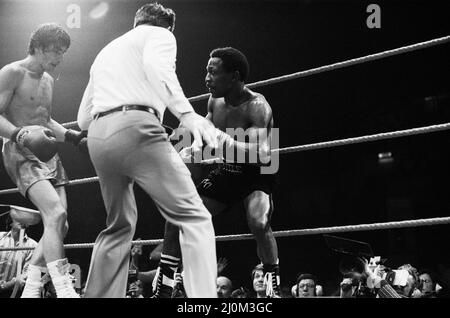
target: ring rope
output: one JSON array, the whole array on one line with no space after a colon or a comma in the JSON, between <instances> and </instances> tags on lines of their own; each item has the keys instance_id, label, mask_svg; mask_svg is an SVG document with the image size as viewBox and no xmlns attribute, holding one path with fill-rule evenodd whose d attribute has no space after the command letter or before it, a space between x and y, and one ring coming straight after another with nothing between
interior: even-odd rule
<instances>
[{"instance_id":1,"label":"ring rope","mask_svg":"<svg viewBox=\"0 0 450 318\"><path fill-rule=\"evenodd\" d=\"M398 48L377 53L361 57L348 60L327 65L311 69L290 74L272 78L248 84L247 87L252 88L269 85L281 82L295 79L338 69L347 67L372 61L417 50L434 46L450 42L450 35L414 44ZM203 94L188 98L189 102L196 102L208 98L210 93ZM77 125L77 121L65 123L62 126L69 127Z\"/></svg>"},{"instance_id":2,"label":"ring rope","mask_svg":"<svg viewBox=\"0 0 450 318\"><path fill-rule=\"evenodd\" d=\"M444 123L446 124L441 124L409 129L403 130L377 134L343 139L331 141L308 144L277 149L272 150L272 152L278 152L281 154L288 153L311 150L327 148L340 146L360 143L395 138L415 135L422 134L439 131L442 131L450 129L450 123Z\"/></svg>"},{"instance_id":3,"label":"ring rope","mask_svg":"<svg viewBox=\"0 0 450 318\"><path fill-rule=\"evenodd\" d=\"M284 237L310 235L345 232L368 231L386 229L393 229L409 227L414 227L435 225L450 224L450 217L438 217L436 218L409 220L379 223L339 226L316 228L295 230L275 231L273 233L275 237ZM253 234L237 234L235 235L230 235L216 236L216 241L232 241L253 239ZM152 240L140 240L132 241L132 245L156 245L162 243L164 239L154 239ZM95 243L78 243L74 244L65 244L64 249L87 248L92 248ZM35 247L14 247L10 248L0 248L0 251L15 250L31 250Z\"/></svg>"},{"instance_id":4,"label":"ring rope","mask_svg":"<svg viewBox=\"0 0 450 318\"><path fill-rule=\"evenodd\" d=\"M310 150L327 148L360 143L408 136L422 134L439 131L442 131L450 129L450 123L446 123L444 124L434 125L404 130L376 134L331 141L308 144L277 149L273 149L271 153L277 152L281 154L297 152ZM98 177L87 177L89 178L76 179L69 181L68 185L76 185L90 183L98 181ZM6 194L17 193L19 188L12 188L10 189L0 190L0 195ZM214 158L201 161L206 164L217 161L217 158Z\"/></svg>"}]
</instances>

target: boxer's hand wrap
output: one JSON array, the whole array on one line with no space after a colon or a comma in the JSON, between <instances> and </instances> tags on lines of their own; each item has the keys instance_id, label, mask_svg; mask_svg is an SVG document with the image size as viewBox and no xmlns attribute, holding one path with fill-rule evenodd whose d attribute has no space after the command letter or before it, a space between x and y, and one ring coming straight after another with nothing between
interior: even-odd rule
<instances>
[{"instance_id":1,"label":"boxer's hand wrap","mask_svg":"<svg viewBox=\"0 0 450 318\"><path fill-rule=\"evenodd\" d=\"M15 129L11 135L10 139L14 142L19 143L17 138L20 132L22 136L29 132L28 130L24 129L22 128L24 127L19 127Z\"/></svg>"},{"instance_id":2,"label":"boxer's hand wrap","mask_svg":"<svg viewBox=\"0 0 450 318\"><path fill-rule=\"evenodd\" d=\"M57 152L57 144L55 136L51 130L42 126L24 126L16 129L11 136L11 140L15 142L22 147L26 147L28 149L41 161L46 162L50 160Z\"/></svg>"},{"instance_id":3,"label":"boxer's hand wrap","mask_svg":"<svg viewBox=\"0 0 450 318\"><path fill-rule=\"evenodd\" d=\"M179 154L184 163L194 163L194 152L192 147L187 147L180 150Z\"/></svg>"},{"instance_id":4,"label":"boxer's hand wrap","mask_svg":"<svg viewBox=\"0 0 450 318\"><path fill-rule=\"evenodd\" d=\"M234 146L233 145L234 141L229 135L222 131L216 128L218 144L221 146L230 147Z\"/></svg>"},{"instance_id":5,"label":"boxer's hand wrap","mask_svg":"<svg viewBox=\"0 0 450 318\"><path fill-rule=\"evenodd\" d=\"M68 129L65 133L65 142L71 143L75 146L78 146L82 140L84 138L88 135L82 131L77 131L70 129Z\"/></svg>"},{"instance_id":6,"label":"boxer's hand wrap","mask_svg":"<svg viewBox=\"0 0 450 318\"><path fill-rule=\"evenodd\" d=\"M88 153L87 142L87 131L77 131L70 129L65 132L65 142L67 142L72 144L77 147L82 153Z\"/></svg>"}]
</instances>

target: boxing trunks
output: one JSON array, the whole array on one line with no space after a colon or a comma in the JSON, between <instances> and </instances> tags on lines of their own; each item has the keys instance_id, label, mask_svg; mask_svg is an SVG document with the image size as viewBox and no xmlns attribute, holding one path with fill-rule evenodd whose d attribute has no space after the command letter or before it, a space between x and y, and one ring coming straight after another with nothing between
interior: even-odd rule
<instances>
[{"instance_id":1,"label":"boxing trunks","mask_svg":"<svg viewBox=\"0 0 450 318\"><path fill-rule=\"evenodd\" d=\"M210 172L207 177L200 182L197 186L197 190L200 195L207 197L226 204L233 204L246 198L248 195L257 190L262 191L270 195L275 191L277 183L277 178L276 174L260 174L260 166L245 164L238 164L220 163L217 167Z\"/></svg>"},{"instance_id":2,"label":"boxing trunks","mask_svg":"<svg viewBox=\"0 0 450 318\"><path fill-rule=\"evenodd\" d=\"M57 154L47 162L42 162L26 148L20 146L16 143L6 139L3 139L3 160L6 171L18 188L19 192L25 197L28 188L38 181L43 180L48 180L55 186L61 186L69 183L69 180L62 165L60 158Z\"/></svg>"}]
</instances>

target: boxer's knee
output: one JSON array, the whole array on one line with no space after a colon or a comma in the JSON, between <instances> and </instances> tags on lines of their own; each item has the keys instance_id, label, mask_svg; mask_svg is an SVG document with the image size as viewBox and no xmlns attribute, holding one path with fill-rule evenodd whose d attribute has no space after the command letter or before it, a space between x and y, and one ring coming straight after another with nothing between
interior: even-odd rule
<instances>
[{"instance_id":1,"label":"boxer's knee","mask_svg":"<svg viewBox=\"0 0 450 318\"><path fill-rule=\"evenodd\" d=\"M67 218L67 213L65 209L63 208L61 204L56 203L56 204L51 207L50 211L46 213L43 217L43 221L44 227L46 227L59 230L64 234L66 233L68 229Z\"/></svg>"},{"instance_id":2,"label":"boxer's knee","mask_svg":"<svg viewBox=\"0 0 450 318\"><path fill-rule=\"evenodd\" d=\"M268 231L270 227L269 221L267 217L264 215L256 217L254 216L249 216L248 219L248 225L251 231L254 235L262 235Z\"/></svg>"}]
</instances>

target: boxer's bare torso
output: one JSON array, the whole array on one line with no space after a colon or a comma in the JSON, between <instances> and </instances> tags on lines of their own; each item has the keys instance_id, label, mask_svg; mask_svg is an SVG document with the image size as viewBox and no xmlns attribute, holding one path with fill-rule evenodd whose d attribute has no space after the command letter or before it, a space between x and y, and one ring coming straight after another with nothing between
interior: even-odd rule
<instances>
[{"instance_id":1,"label":"boxer's bare torso","mask_svg":"<svg viewBox=\"0 0 450 318\"><path fill-rule=\"evenodd\" d=\"M273 120L271 117L271 109L268 103L263 96L248 89L245 89L241 102L236 106L227 104L224 98L211 98L208 104L208 114L207 118L218 128L224 132L228 128L241 128L245 130L251 127L266 128L270 131L273 126ZM270 119L267 121L267 115L270 114ZM265 126L260 124L265 122Z\"/></svg>"},{"instance_id":2,"label":"boxer's bare torso","mask_svg":"<svg viewBox=\"0 0 450 318\"><path fill-rule=\"evenodd\" d=\"M3 114L13 125L18 126L39 125L46 126L50 118L53 89L53 78L46 72L40 73L36 73L29 70L24 60L21 60L5 66L12 75L12 80L14 89L12 95L9 100L5 105L0 105L0 110Z\"/></svg>"}]
</instances>

